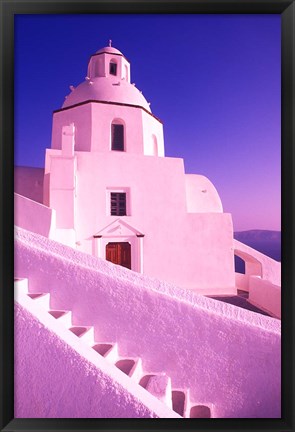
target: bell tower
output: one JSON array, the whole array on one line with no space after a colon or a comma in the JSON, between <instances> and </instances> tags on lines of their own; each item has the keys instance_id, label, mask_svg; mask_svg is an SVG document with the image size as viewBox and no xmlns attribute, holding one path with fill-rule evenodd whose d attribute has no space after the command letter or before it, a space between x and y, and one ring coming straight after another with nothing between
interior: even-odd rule
<instances>
[{"instance_id":1,"label":"bell tower","mask_svg":"<svg viewBox=\"0 0 295 432\"><path fill-rule=\"evenodd\" d=\"M88 66L87 75L86 79L90 80L94 78L101 77L107 77L116 80L120 79L130 83L130 64L128 61L120 51L112 47L112 40L109 41L109 46L101 49L91 56Z\"/></svg>"},{"instance_id":2,"label":"bell tower","mask_svg":"<svg viewBox=\"0 0 295 432\"><path fill-rule=\"evenodd\" d=\"M64 126L75 125L75 146L74 151L107 153L111 152L116 153L121 152L129 155L164 156L164 142L162 122L152 113L150 105L141 91L130 81L131 71L130 64L122 52L112 46L113 42L109 41L109 45L100 49L89 58L86 78L78 86L69 85L70 92L66 97L61 109L54 111L53 117L52 140L51 149L62 150L62 131Z\"/></svg>"}]
</instances>

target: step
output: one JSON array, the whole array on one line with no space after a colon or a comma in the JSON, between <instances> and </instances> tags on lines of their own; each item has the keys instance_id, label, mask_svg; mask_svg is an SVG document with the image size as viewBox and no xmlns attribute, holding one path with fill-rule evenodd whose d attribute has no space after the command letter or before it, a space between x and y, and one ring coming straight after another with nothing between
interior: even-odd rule
<instances>
[{"instance_id":1,"label":"step","mask_svg":"<svg viewBox=\"0 0 295 432\"><path fill-rule=\"evenodd\" d=\"M94 328L91 326L73 326L69 328L69 330L86 343L90 345L94 345L95 341L94 340Z\"/></svg>"},{"instance_id":2,"label":"step","mask_svg":"<svg viewBox=\"0 0 295 432\"><path fill-rule=\"evenodd\" d=\"M24 294L28 294L28 279L26 278L14 278L14 282L15 296L19 291L19 293Z\"/></svg>"},{"instance_id":3,"label":"step","mask_svg":"<svg viewBox=\"0 0 295 432\"><path fill-rule=\"evenodd\" d=\"M140 358L122 358L118 360L117 360L115 364L117 368L118 368L127 375L131 377L134 381L138 382L140 378L142 375L142 363Z\"/></svg>"},{"instance_id":4,"label":"step","mask_svg":"<svg viewBox=\"0 0 295 432\"><path fill-rule=\"evenodd\" d=\"M172 395L171 378L165 374L157 374L155 375L151 375L147 381L145 386L146 390L163 402L170 408L172 408Z\"/></svg>"},{"instance_id":5,"label":"step","mask_svg":"<svg viewBox=\"0 0 295 432\"><path fill-rule=\"evenodd\" d=\"M43 308L47 310L51 309L50 308L50 294L48 293L27 293L27 296L31 298L34 302L34 303Z\"/></svg>"},{"instance_id":6,"label":"step","mask_svg":"<svg viewBox=\"0 0 295 432\"><path fill-rule=\"evenodd\" d=\"M211 410L209 406L200 404L198 405L192 405L190 408L189 413L189 417L192 418L211 418Z\"/></svg>"},{"instance_id":7,"label":"step","mask_svg":"<svg viewBox=\"0 0 295 432\"><path fill-rule=\"evenodd\" d=\"M118 348L117 343L113 343L101 342L102 343L97 343L91 347L96 351L96 352L108 360L109 362L114 363L118 360Z\"/></svg>"},{"instance_id":8,"label":"step","mask_svg":"<svg viewBox=\"0 0 295 432\"><path fill-rule=\"evenodd\" d=\"M176 412L183 417L186 415L187 400L186 396L186 392L182 390L174 390L173 388L172 393L172 409Z\"/></svg>"},{"instance_id":9,"label":"step","mask_svg":"<svg viewBox=\"0 0 295 432\"><path fill-rule=\"evenodd\" d=\"M143 374L142 362L141 358L137 358L133 360L135 360L135 363L129 374L129 375L134 381L138 383Z\"/></svg>"},{"instance_id":10,"label":"step","mask_svg":"<svg viewBox=\"0 0 295 432\"><path fill-rule=\"evenodd\" d=\"M50 293L30 293L28 287L28 279L26 278L19 278L15 277L14 280L14 291L15 299L18 300L19 296L27 296L33 300L37 304L43 308L48 309L46 310L50 309Z\"/></svg>"},{"instance_id":11,"label":"step","mask_svg":"<svg viewBox=\"0 0 295 432\"><path fill-rule=\"evenodd\" d=\"M249 292L248 291L240 290L242 289L237 289L237 294L239 297L246 298L246 300L249 296Z\"/></svg>"},{"instance_id":12,"label":"step","mask_svg":"<svg viewBox=\"0 0 295 432\"><path fill-rule=\"evenodd\" d=\"M115 363L118 359L119 356L118 351L118 344L116 343L114 343L111 348L104 356L109 362Z\"/></svg>"},{"instance_id":13,"label":"step","mask_svg":"<svg viewBox=\"0 0 295 432\"><path fill-rule=\"evenodd\" d=\"M72 313L71 311L63 310L50 310L47 312L51 315L66 327L69 328L72 326Z\"/></svg>"},{"instance_id":14,"label":"step","mask_svg":"<svg viewBox=\"0 0 295 432\"><path fill-rule=\"evenodd\" d=\"M116 361L115 366L128 376L129 374L133 368L134 364L135 366L135 362L133 359L123 358Z\"/></svg>"}]
</instances>

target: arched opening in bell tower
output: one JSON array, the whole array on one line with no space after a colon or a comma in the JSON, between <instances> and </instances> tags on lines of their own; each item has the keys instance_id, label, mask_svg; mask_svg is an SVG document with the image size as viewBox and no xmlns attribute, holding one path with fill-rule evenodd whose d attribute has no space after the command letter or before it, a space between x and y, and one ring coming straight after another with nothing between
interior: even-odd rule
<instances>
[{"instance_id":1,"label":"arched opening in bell tower","mask_svg":"<svg viewBox=\"0 0 295 432\"><path fill-rule=\"evenodd\" d=\"M116 61L112 59L110 62L109 67L109 71L110 75L114 75L115 77L117 74L117 63Z\"/></svg>"}]
</instances>

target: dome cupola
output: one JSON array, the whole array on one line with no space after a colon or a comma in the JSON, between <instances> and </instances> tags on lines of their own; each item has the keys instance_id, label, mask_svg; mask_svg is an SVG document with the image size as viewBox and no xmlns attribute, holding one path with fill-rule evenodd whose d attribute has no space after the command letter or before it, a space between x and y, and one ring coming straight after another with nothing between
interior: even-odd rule
<instances>
[{"instance_id":1,"label":"dome cupola","mask_svg":"<svg viewBox=\"0 0 295 432\"><path fill-rule=\"evenodd\" d=\"M90 79L98 77L108 77L114 79L123 79L130 83L130 64L124 56L119 50L111 46L112 40L109 41L109 46L103 48L99 50L93 55L91 57L88 66L88 70L87 75Z\"/></svg>"},{"instance_id":2,"label":"dome cupola","mask_svg":"<svg viewBox=\"0 0 295 432\"><path fill-rule=\"evenodd\" d=\"M130 64L121 51L113 47L110 40L109 45L97 51L90 59L88 64L87 75L84 82L80 84L75 88L71 86L71 93L67 96L62 108L69 107L81 103L89 101L97 101L130 105L141 107L150 112L151 112L149 104L139 90L134 85L130 83Z\"/></svg>"}]
</instances>

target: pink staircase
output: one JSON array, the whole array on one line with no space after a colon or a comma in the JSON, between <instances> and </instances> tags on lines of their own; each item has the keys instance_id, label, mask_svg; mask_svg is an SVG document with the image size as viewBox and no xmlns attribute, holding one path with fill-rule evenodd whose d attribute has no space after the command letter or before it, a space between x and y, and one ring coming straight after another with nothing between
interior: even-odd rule
<instances>
[{"instance_id":1,"label":"pink staircase","mask_svg":"<svg viewBox=\"0 0 295 432\"><path fill-rule=\"evenodd\" d=\"M21 303L21 298L24 297L31 299L31 301L46 313L47 312L54 320L74 334L82 343L87 345L106 361L112 364L131 379L139 386L147 391L162 402L175 414L170 417L177 417L176 412L180 417L191 418L208 418L213 417L212 412L212 407L191 402L189 395L189 389L174 389L172 385L171 378L164 373L153 373L145 371L142 358L130 358L120 356L118 344L115 342L95 340L94 331L94 327L88 326L78 326L72 325L72 312L69 310L52 310L50 307L50 293L30 293L28 289L28 279L15 279L15 301Z\"/></svg>"}]
</instances>

